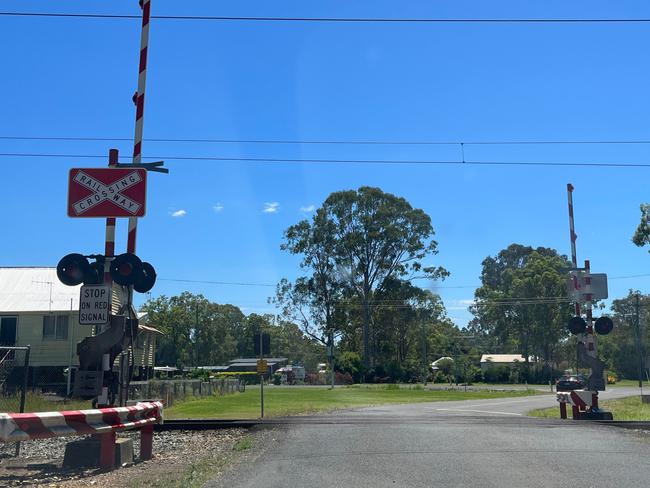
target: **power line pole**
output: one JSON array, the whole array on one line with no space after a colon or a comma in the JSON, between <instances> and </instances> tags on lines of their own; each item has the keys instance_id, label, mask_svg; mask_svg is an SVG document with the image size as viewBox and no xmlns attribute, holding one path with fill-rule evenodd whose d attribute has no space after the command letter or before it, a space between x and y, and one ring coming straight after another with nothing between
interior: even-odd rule
<instances>
[{"instance_id":1,"label":"power line pole","mask_svg":"<svg viewBox=\"0 0 650 488\"><path fill-rule=\"evenodd\" d=\"M427 382L427 375L428 371L427 364L427 347L426 328L425 321L422 317L422 325L421 329L422 335L422 382L425 386Z\"/></svg>"},{"instance_id":2,"label":"power line pole","mask_svg":"<svg viewBox=\"0 0 650 488\"><path fill-rule=\"evenodd\" d=\"M200 366L199 355L199 308L198 301L199 300L195 301L195 334L196 356L196 367Z\"/></svg>"},{"instance_id":3,"label":"power line pole","mask_svg":"<svg viewBox=\"0 0 650 488\"><path fill-rule=\"evenodd\" d=\"M643 371L644 370L643 363L643 355L641 334L640 327L640 318L639 314L640 304L640 298L639 293L636 293L635 298L635 330L637 347L638 363L638 384L642 395L642 391Z\"/></svg>"}]
</instances>

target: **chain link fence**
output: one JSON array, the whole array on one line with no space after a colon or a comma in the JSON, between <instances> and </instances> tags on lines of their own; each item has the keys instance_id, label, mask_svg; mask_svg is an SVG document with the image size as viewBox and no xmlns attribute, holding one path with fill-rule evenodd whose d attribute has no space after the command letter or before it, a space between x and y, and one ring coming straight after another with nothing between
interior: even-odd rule
<instances>
[{"instance_id":1,"label":"chain link fence","mask_svg":"<svg viewBox=\"0 0 650 488\"><path fill-rule=\"evenodd\" d=\"M29 365L30 347L0 346L0 413L16 412L25 413ZM18 456L20 452L20 443L14 444L0 444L0 457Z\"/></svg>"}]
</instances>

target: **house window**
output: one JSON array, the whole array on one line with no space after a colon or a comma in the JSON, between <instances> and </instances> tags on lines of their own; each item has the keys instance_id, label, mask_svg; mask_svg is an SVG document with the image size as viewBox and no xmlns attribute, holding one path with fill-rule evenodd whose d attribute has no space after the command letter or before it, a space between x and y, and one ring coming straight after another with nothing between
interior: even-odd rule
<instances>
[{"instance_id":1,"label":"house window","mask_svg":"<svg viewBox=\"0 0 650 488\"><path fill-rule=\"evenodd\" d=\"M66 340L68 337L68 315L45 315L43 318L43 340Z\"/></svg>"},{"instance_id":2,"label":"house window","mask_svg":"<svg viewBox=\"0 0 650 488\"><path fill-rule=\"evenodd\" d=\"M11 317L5 316L0 318L0 346L16 346L16 340L17 317Z\"/></svg>"}]
</instances>

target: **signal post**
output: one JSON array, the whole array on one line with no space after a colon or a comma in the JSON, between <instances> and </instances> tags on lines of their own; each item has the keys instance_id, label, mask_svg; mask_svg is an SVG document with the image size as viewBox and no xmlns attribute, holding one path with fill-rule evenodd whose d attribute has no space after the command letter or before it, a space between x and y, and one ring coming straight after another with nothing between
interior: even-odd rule
<instances>
[{"instance_id":1,"label":"signal post","mask_svg":"<svg viewBox=\"0 0 650 488\"><path fill-rule=\"evenodd\" d=\"M594 322L592 314L592 302L608 298L607 281L607 275L603 273L591 273L590 260L585 260L582 268L577 267L576 241L577 237L574 227L573 200L572 195L574 187L568 183L567 188L572 259L573 267L570 271L567 286L568 294L575 302L575 315L569 320L568 328L571 333L578 336L577 355L579 362L589 367L591 372L586 389L567 392L557 392L557 399L560 404L560 415L563 420L567 418L566 404L572 405L573 419L612 420L612 413L599 408L598 397L598 392L606 390L606 382L604 378L605 363L597 357L597 342L596 333L602 335L608 334L613 328L613 321L608 316L601 316ZM583 307L586 320L583 316Z\"/></svg>"}]
</instances>

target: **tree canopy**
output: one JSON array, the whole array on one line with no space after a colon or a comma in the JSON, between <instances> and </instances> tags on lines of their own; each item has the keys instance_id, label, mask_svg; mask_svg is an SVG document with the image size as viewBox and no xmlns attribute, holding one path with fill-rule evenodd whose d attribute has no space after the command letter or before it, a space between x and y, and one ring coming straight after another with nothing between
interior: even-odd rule
<instances>
[{"instance_id":1,"label":"tree canopy","mask_svg":"<svg viewBox=\"0 0 650 488\"><path fill-rule=\"evenodd\" d=\"M571 307L567 297L566 272L571 266L566 257L549 248L540 247L536 249L518 244L513 244L493 257L487 257L483 262L483 268L481 276L482 286L475 291L475 302L470 308L475 317L470 326L473 331L479 334L490 336L492 346L503 352L521 353L527 359L532 355L549 362L557 360L556 353L562 340L568 336L566 324L571 314Z\"/></svg>"},{"instance_id":2,"label":"tree canopy","mask_svg":"<svg viewBox=\"0 0 650 488\"><path fill-rule=\"evenodd\" d=\"M425 265L423 260L437 254L437 242L433 239L434 233L430 217L420 209L414 209L405 199L372 187L362 187L357 190L333 192L317 211L311 221L304 220L286 230L283 249L303 257L301 266L308 274L292 283L285 281L279 284L276 302L291 306L304 305L310 309L309 316L302 314L303 324L317 330L341 330L345 324L332 321L338 306L340 319L347 321L361 319L361 350L364 366L369 369L377 352L373 326L379 304L377 299L394 280L419 278L440 279L448 275L444 268ZM343 311L344 306L351 310Z\"/></svg>"}]
</instances>

